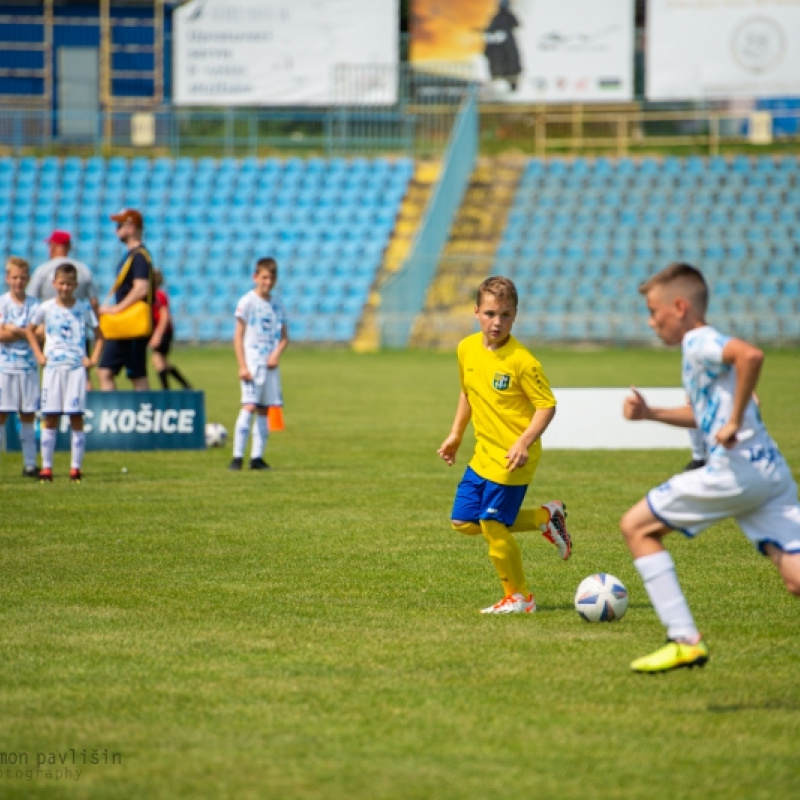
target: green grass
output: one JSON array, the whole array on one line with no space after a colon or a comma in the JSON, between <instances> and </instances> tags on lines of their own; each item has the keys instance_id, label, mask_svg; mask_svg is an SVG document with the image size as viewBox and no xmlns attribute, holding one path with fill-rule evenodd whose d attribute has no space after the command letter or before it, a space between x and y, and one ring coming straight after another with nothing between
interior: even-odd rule
<instances>
[{"instance_id":1,"label":"green grass","mask_svg":"<svg viewBox=\"0 0 800 800\"><path fill-rule=\"evenodd\" d=\"M541 536L520 536L540 612L527 618L482 618L476 610L497 599L499 586L481 541L451 533L447 522L452 496L472 443L452 470L435 456L452 420L458 390L454 356L430 353L357 354L289 349L284 364L287 429L269 441L270 473L227 473L229 453L88 453L81 487L65 482L66 455L59 455L52 487L23 481L18 455L1 459L2 503L0 537L0 754L50 758L120 754L122 764L44 764L43 770L83 770L79 780L0 775L0 798L309 798L470 800L483 797L582 798L795 798L800 780L799 608L765 560L756 556L732 522L718 525L693 542L669 540L684 588L713 654L707 668L654 677L629 674L628 662L658 645L664 636L617 531L620 514L647 490L686 463L687 451L545 452L527 503L558 497L568 502L576 554L564 565ZM537 351L554 385L676 385L679 368L677 352L653 351ZM800 351L769 352L760 388L764 418L799 476L800 440L796 419L800 379ZM207 394L208 418L232 428L239 402L234 356L226 349L176 351L175 360ZM619 576L628 585L632 603L622 623L586 625L571 608L579 579L601 568Z\"/></svg>"}]
</instances>

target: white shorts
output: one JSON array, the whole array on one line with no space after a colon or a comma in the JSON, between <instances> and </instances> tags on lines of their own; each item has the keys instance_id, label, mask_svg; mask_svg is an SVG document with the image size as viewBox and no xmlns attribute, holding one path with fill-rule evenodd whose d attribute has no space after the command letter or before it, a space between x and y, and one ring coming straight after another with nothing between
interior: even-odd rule
<instances>
[{"instance_id":1,"label":"white shorts","mask_svg":"<svg viewBox=\"0 0 800 800\"><path fill-rule=\"evenodd\" d=\"M261 367L253 373L253 381L240 381L241 387L241 405L254 405L258 407L279 406L283 405L279 368L271 369Z\"/></svg>"},{"instance_id":2,"label":"white shorts","mask_svg":"<svg viewBox=\"0 0 800 800\"><path fill-rule=\"evenodd\" d=\"M6 413L19 412L26 414L36 412L39 408L40 394L38 370L21 373L0 373L0 412Z\"/></svg>"},{"instance_id":3,"label":"white shorts","mask_svg":"<svg viewBox=\"0 0 800 800\"><path fill-rule=\"evenodd\" d=\"M750 542L762 552L765 545L771 543L788 553L800 553L800 504L798 500L798 488L787 465L780 454L775 450L753 463L741 454L714 456L704 468L680 473L648 493L647 500L653 514L668 526L693 537L713 524L727 518L734 518Z\"/></svg>"},{"instance_id":4,"label":"white shorts","mask_svg":"<svg viewBox=\"0 0 800 800\"><path fill-rule=\"evenodd\" d=\"M63 413L68 415L83 414L86 408L86 370L82 366L70 369L60 368L45 368L43 372L41 402L41 411L42 415Z\"/></svg>"}]
</instances>

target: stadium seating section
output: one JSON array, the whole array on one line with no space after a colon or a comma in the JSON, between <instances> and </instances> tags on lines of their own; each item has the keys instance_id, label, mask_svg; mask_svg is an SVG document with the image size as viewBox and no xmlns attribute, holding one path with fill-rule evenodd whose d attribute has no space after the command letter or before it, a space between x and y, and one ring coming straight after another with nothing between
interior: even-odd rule
<instances>
[{"instance_id":1,"label":"stadium seating section","mask_svg":"<svg viewBox=\"0 0 800 800\"><path fill-rule=\"evenodd\" d=\"M168 159L0 158L0 252L22 255L36 265L47 258L46 237L56 227L72 231L76 256L94 268L101 289L109 287L122 250L107 216L125 205L140 208L146 216L146 242L163 271L174 308L179 341L230 340L235 300L250 288L255 259L272 254L280 265L279 291L289 309L291 338L311 342L349 342L353 337L414 170L410 158ZM732 157L531 159L525 164L502 240L498 243L493 271L514 278L521 292L521 312L516 330L521 337L552 340L652 341L637 283L674 259L699 264L712 282L711 319L738 334L763 341L800 341L800 160L795 156Z\"/></svg>"},{"instance_id":2,"label":"stadium seating section","mask_svg":"<svg viewBox=\"0 0 800 800\"><path fill-rule=\"evenodd\" d=\"M684 158L529 160L523 173L495 259L494 272L514 278L520 289L522 311L516 330L525 337L565 340L654 341L637 284L672 261L687 261L702 268L712 287L709 318L741 335L764 341L800 340L800 161L796 156Z\"/></svg>"},{"instance_id":3,"label":"stadium seating section","mask_svg":"<svg viewBox=\"0 0 800 800\"><path fill-rule=\"evenodd\" d=\"M109 289L122 249L108 216L126 205L140 209L145 217L145 242L163 273L174 311L178 341L229 341L233 334L235 301L251 287L255 260L271 254L279 263L278 291L289 310L291 337L296 340L346 342L352 339L413 171L411 159L237 159L53 158L0 159L0 253L21 255L35 265L49 257L45 240L53 229L69 230L74 237L73 255L93 268L101 291Z\"/></svg>"}]
</instances>

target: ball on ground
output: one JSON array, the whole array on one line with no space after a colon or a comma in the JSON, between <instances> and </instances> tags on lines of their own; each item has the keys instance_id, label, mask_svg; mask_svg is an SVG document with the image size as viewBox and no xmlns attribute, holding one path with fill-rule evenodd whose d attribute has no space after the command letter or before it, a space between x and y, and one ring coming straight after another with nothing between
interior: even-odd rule
<instances>
[{"instance_id":1,"label":"ball on ground","mask_svg":"<svg viewBox=\"0 0 800 800\"><path fill-rule=\"evenodd\" d=\"M616 577L607 573L597 573L587 577L580 583L576 592L574 603L576 611L585 620L589 622L607 622L619 620L625 615L628 605L628 593L623 583Z\"/></svg>"}]
</instances>

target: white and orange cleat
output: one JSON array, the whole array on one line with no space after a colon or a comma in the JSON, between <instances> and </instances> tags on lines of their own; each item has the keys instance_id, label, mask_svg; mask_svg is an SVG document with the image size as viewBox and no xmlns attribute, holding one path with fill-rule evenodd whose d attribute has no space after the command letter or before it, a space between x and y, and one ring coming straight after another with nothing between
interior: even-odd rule
<instances>
[{"instance_id":1,"label":"white and orange cleat","mask_svg":"<svg viewBox=\"0 0 800 800\"><path fill-rule=\"evenodd\" d=\"M482 614L501 614L524 613L531 613L536 610L536 606L534 598L532 594L526 596L520 593L515 593L505 597L500 601L492 606L480 610Z\"/></svg>"},{"instance_id":2,"label":"white and orange cleat","mask_svg":"<svg viewBox=\"0 0 800 800\"><path fill-rule=\"evenodd\" d=\"M551 501L543 505L550 513L550 519L546 526L541 527L543 536L557 548L559 555L562 560L568 560L572 551L572 541L566 525L566 505L559 501Z\"/></svg>"}]
</instances>

